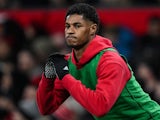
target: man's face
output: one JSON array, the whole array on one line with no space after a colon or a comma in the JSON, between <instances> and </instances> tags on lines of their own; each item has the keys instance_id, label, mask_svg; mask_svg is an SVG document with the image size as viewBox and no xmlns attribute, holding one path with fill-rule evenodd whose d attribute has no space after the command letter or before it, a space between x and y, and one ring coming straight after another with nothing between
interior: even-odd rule
<instances>
[{"instance_id":1,"label":"man's face","mask_svg":"<svg viewBox=\"0 0 160 120\"><path fill-rule=\"evenodd\" d=\"M67 16L65 26L65 35L66 41L68 45L69 46L75 49L80 49L86 46L89 42L91 38L92 32L91 34L92 29L91 27L93 23L90 21L83 18L83 15L74 14L72 15Z\"/></svg>"}]
</instances>

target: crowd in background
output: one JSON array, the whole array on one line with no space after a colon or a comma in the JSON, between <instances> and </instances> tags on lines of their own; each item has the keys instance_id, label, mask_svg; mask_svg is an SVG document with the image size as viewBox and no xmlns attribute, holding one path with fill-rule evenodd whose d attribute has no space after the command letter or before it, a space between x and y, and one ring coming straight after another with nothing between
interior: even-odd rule
<instances>
[{"instance_id":1,"label":"crowd in background","mask_svg":"<svg viewBox=\"0 0 160 120\"><path fill-rule=\"evenodd\" d=\"M5 8L14 9L23 9L34 8L32 9L39 8L51 9L54 8L62 8L67 7L74 3L81 2L83 2L91 4L97 7L129 7L133 7L138 6L142 7L147 6L159 6L160 4L160 0L0 0L0 8L7 9Z\"/></svg>"},{"instance_id":2,"label":"crowd in background","mask_svg":"<svg viewBox=\"0 0 160 120\"><path fill-rule=\"evenodd\" d=\"M0 18L0 120L83 120L94 120L74 99L70 97L56 112L51 115L45 116L41 116L38 110L36 103L36 90L44 68L45 60L47 59L48 55L54 52L68 53L72 50L66 46L63 32L56 32L51 35L44 29L38 26L32 25L23 30L19 23L10 19L4 18L3 14ZM101 25L100 26L99 34L112 40L114 45L121 54L125 55L128 60L134 71L138 81L142 86L143 89L155 100L160 104L160 53L159 55L160 47L160 16L154 16L150 18L150 19L146 27L148 31L144 34L138 36L131 30L124 26L110 25L107 26ZM133 7L137 6L141 7L160 6L160 0L92 0L0 0L0 9L20 9L43 8L48 9L66 8L70 5L74 3L83 1L84 2L89 3L97 7Z\"/></svg>"}]
</instances>

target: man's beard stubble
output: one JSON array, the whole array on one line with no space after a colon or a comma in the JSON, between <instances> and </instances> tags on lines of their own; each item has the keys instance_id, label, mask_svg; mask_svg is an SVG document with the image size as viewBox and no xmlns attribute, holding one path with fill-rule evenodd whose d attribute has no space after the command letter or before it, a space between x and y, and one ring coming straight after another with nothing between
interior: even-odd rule
<instances>
[{"instance_id":1,"label":"man's beard stubble","mask_svg":"<svg viewBox=\"0 0 160 120\"><path fill-rule=\"evenodd\" d=\"M88 44L89 41L87 41L79 45L71 45L67 44L67 42L65 40L66 45L70 48L72 48L76 50L80 50L82 48L87 44Z\"/></svg>"}]
</instances>

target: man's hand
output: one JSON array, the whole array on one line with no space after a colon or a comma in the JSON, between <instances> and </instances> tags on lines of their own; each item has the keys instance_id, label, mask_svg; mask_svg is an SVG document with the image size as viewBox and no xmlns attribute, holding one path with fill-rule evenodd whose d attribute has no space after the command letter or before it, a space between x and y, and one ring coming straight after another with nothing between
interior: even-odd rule
<instances>
[{"instance_id":1,"label":"man's hand","mask_svg":"<svg viewBox=\"0 0 160 120\"><path fill-rule=\"evenodd\" d=\"M54 64L52 59L49 58L46 63L45 66L44 74L46 78L53 80L56 78L56 72Z\"/></svg>"},{"instance_id":2,"label":"man's hand","mask_svg":"<svg viewBox=\"0 0 160 120\"><path fill-rule=\"evenodd\" d=\"M69 61L65 60L64 56L65 57L64 55L56 53L56 54L51 55L49 58L51 60L50 64L52 64L49 66L52 66L52 70L51 70L52 72L51 77L53 74L56 75L60 80L67 74L69 74L68 62Z\"/></svg>"}]
</instances>

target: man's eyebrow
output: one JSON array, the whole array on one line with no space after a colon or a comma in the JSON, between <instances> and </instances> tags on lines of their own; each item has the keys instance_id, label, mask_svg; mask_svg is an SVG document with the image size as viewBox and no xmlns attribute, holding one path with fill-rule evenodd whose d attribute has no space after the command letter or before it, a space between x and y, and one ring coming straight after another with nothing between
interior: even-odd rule
<instances>
[{"instance_id":1,"label":"man's eyebrow","mask_svg":"<svg viewBox=\"0 0 160 120\"><path fill-rule=\"evenodd\" d=\"M73 24L73 25L82 24L80 22L76 22L74 23Z\"/></svg>"},{"instance_id":2,"label":"man's eyebrow","mask_svg":"<svg viewBox=\"0 0 160 120\"><path fill-rule=\"evenodd\" d=\"M70 24L74 25L81 24L80 22L70 23L66 22L65 24Z\"/></svg>"}]
</instances>

